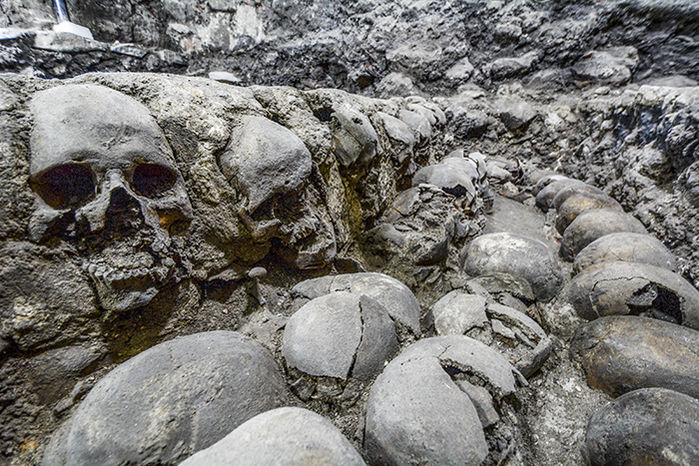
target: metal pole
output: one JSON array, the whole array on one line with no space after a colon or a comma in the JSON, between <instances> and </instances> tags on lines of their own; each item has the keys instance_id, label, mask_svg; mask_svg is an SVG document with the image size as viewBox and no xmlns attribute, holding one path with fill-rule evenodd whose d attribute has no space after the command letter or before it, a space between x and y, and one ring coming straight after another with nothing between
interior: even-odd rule
<instances>
[{"instance_id":1,"label":"metal pole","mask_svg":"<svg viewBox=\"0 0 699 466\"><path fill-rule=\"evenodd\" d=\"M64 0L55 0L53 1L57 17L59 23L66 21L70 21L68 11Z\"/></svg>"}]
</instances>

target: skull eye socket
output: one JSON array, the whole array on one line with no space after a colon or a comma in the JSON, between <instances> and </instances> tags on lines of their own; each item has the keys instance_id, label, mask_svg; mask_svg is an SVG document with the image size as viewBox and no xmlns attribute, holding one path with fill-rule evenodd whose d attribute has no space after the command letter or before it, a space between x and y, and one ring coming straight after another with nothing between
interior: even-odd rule
<instances>
[{"instance_id":1,"label":"skull eye socket","mask_svg":"<svg viewBox=\"0 0 699 466\"><path fill-rule=\"evenodd\" d=\"M136 192L141 195L150 198L157 197L161 195L172 188L176 180L176 174L170 169L164 166L155 164L142 164L135 169L133 176L133 187Z\"/></svg>"},{"instance_id":2,"label":"skull eye socket","mask_svg":"<svg viewBox=\"0 0 699 466\"><path fill-rule=\"evenodd\" d=\"M92 172L88 167L79 164L71 163L58 166L50 169L38 176L33 182L33 188L42 198L47 204L54 208L61 209L75 208L83 204L95 195L95 184Z\"/></svg>"}]
</instances>

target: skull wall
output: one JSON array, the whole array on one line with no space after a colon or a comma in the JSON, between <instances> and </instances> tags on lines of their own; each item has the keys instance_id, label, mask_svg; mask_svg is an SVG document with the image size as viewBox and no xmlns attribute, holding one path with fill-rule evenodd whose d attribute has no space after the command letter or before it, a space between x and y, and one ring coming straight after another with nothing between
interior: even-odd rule
<instances>
[{"instance_id":1,"label":"skull wall","mask_svg":"<svg viewBox=\"0 0 699 466\"><path fill-rule=\"evenodd\" d=\"M6 384L0 391L7 402L0 416L13 438L34 439L23 450L15 440L0 440L1 455L30 459L42 449L44 438L66 417L98 378L118 363L168 338L207 330L236 329L260 306L256 267L269 269L268 282L273 282L272 311L283 300L285 291L304 278L360 268L364 260L356 239L373 227L399 191L408 187L413 173L443 152L437 137L406 149L404 141L390 137L379 113L396 117L411 103L404 99L376 100L328 90L303 92L289 88L254 87L238 88L204 79L140 74L87 74L63 83L11 75L0 78L0 127L6 136L0 140L0 249L0 273L4 286L0 288L0 377ZM31 389L48 374L61 374L61 383L42 384L41 390ZM64 355L76 364L60 363Z\"/></svg>"}]
</instances>

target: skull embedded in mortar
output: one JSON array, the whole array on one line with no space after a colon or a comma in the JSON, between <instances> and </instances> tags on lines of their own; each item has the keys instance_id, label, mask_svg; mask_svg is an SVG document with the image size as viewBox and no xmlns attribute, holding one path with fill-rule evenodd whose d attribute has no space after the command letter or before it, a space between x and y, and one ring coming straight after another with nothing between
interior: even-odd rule
<instances>
[{"instance_id":1,"label":"skull embedded in mortar","mask_svg":"<svg viewBox=\"0 0 699 466\"><path fill-rule=\"evenodd\" d=\"M73 243L84 259L84 267L94 282L101 305L107 310L124 311L147 305L165 285L178 279L176 271L179 256L170 233L170 227L177 221L189 221L192 216L192 208L186 192L183 178L177 167L171 150L161 130L145 106L130 97L105 87L94 85L66 85L38 92L30 103L35 122L31 136L30 185L36 196L36 209L30 222L30 234L36 242L56 234Z\"/></svg>"},{"instance_id":2,"label":"skull embedded in mortar","mask_svg":"<svg viewBox=\"0 0 699 466\"><path fill-rule=\"evenodd\" d=\"M247 115L241 118L239 124L233 129L228 147L220 156L219 163L222 172L234 189L242 195L245 205L238 215L251 231L251 235L256 242L275 241L277 254L298 269L315 269L323 267L332 261L336 253L336 241L331 219L317 195L309 187L312 168L312 156L302 140L291 130L263 116Z\"/></svg>"}]
</instances>

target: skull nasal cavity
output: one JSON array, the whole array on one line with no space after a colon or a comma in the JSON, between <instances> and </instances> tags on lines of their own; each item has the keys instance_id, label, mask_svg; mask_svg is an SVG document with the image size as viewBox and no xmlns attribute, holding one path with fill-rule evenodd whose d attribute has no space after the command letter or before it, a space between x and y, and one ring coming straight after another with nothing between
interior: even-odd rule
<instances>
[{"instance_id":1,"label":"skull nasal cavity","mask_svg":"<svg viewBox=\"0 0 699 466\"><path fill-rule=\"evenodd\" d=\"M110 194L109 209L108 207L109 212L122 212L130 210L139 210L139 202L123 187L116 187Z\"/></svg>"}]
</instances>

